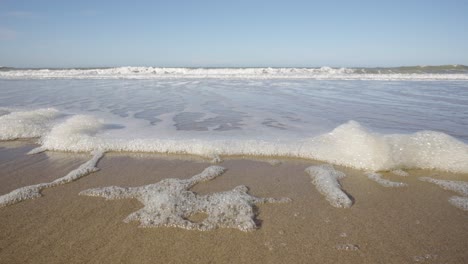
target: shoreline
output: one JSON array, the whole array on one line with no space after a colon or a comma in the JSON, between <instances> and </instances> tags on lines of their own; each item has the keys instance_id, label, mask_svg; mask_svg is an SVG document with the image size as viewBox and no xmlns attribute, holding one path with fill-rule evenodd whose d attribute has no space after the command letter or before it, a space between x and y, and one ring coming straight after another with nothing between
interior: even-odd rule
<instances>
[{"instance_id":1,"label":"shoreline","mask_svg":"<svg viewBox=\"0 0 468 264\"><path fill-rule=\"evenodd\" d=\"M311 183L311 178L303 171L310 166L324 163L311 161L275 159L281 161L271 164L269 160L226 158L218 165L227 168L226 173L210 181L195 185L191 190L199 194L208 194L230 190L239 184L248 186L249 194L259 197L288 197L293 201L283 204L259 204L256 208L258 229L250 232L222 228L211 231L197 231L166 227L138 228L138 222L123 223L126 216L143 206L137 199L107 200L95 197L79 196L79 192L85 189L108 186L134 187L155 183L165 178L186 179L214 164L199 158L183 159L154 154L107 153L97 165L101 170L71 183L43 190L41 197L0 208L0 230L3 235L0 244L0 262L5 263L113 263L117 262L134 263L226 262L235 263L414 263L465 263L468 259L465 249L468 213L449 204L448 198L454 194L435 185L419 181L417 177L438 174L437 179L466 180L468 175L422 170L410 170L407 178L383 172L384 179L409 183L407 188L385 188L367 178L362 171L339 166L334 167L348 175L339 181L355 203L348 209L332 207ZM5 148L3 143L0 147L1 195L21 184L32 184L45 179L60 178L90 158L87 154L49 152L32 155L24 155L35 146L27 143L22 147ZM15 171L22 181L9 181L6 173Z\"/></svg>"}]
</instances>

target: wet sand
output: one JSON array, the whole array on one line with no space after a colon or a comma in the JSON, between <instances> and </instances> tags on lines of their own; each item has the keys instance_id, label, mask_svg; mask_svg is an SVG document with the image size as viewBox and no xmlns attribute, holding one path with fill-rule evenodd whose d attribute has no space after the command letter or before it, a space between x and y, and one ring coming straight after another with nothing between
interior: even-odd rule
<instances>
[{"instance_id":1,"label":"wet sand","mask_svg":"<svg viewBox=\"0 0 468 264\"><path fill-rule=\"evenodd\" d=\"M251 232L243 232L236 229L220 229L205 232L171 228L139 228L137 221L127 224L122 221L126 216L142 207L141 203L135 199L112 200L77 195L80 191L90 188L109 186L138 186L155 183L165 178L189 178L212 164L207 160L189 156L164 156L160 155L107 153L97 165L101 170L74 182L42 191L43 197L0 208L0 263L468 263L468 213L451 205L447 200L456 193L440 189L435 185L417 180L419 176L432 176L443 179L468 181L468 175L418 170L411 170L409 178L383 173L384 178L407 183L409 187L385 188L368 179L362 171L334 166L348 175L340 181L344 189L355 201L350 209L333 208L310 182L310 177L304 171L308 166L323 163L301 160L283 160L278 164L267 159L252 160L234 157L217 164L226 168L227 172L214 180L196 185L192 190L204 194L229 190L239 185L248 185L250 194L260 197L290 197L292 201L285 204L259 204L257 219L260 228ZM25 154L35 146L26 142L15 143L9 142L0 144L0 196L22 186L53 180L61 177L92 157L87 154L59 153L50 152L33 155Z\"/></svg>"}]
</instances>

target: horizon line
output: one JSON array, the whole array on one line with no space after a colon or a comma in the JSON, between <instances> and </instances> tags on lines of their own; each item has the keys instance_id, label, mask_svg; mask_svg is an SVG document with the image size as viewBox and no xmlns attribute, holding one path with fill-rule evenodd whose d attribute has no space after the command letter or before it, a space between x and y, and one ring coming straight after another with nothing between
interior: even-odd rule
<instances>
[{"instance_id":1,"label":"horizon line","mask_svg":"<svg viewBox=\"0 0 468 264\"><path fill-rule=\"evenodd\" d=\"M303 68L307 69L310 68L321 68L326 67L338 69L343 68L375 69L382 68L382 69L403 68L421 67L422 68L441 67L445 67L449 66L454 67L468 68L468 65L462 64L445 64L423 65L417 65L413 64L411 65L389 66L329 66L325 65L319 66L148 66L144 65L140 66L131 66L127 65L115 66L88 66L66 67L60 67L56 66L50 67L22 67L4 66L0 66L0 69L65 69L99 69L122 68L126 67L133 68L145 67L148 68L177 68L200 69L214 69L227 68L231 69L252 68Z\"/></svg>"}]
</instances>

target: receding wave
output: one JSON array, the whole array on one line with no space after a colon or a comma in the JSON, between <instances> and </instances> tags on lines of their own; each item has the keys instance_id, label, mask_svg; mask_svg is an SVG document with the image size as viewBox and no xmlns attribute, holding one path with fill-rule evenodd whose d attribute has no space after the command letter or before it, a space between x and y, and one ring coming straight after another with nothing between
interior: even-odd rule
<instances>
[{"instance_id":1,"label":"receding wave","mask_svg":"<svg viewBox=\"0 0 468 264\"><path fill-rule=\"evenodd\" d=\"M365 170L375 171L419 168L468 173L468 145L444 133L432 131L422 131L410 134L386 134L372 133L360 124L354 121L350 121L337 127L330 132L307 138L300 138L282 141L254 138L250 139L238 138L221 139L217 138L176 137L170 138L157 136L141 138L121 138L110 135L102 121L91 115L77 115L62 117L53 109L22 112L14 112L0 116L0 127L5 128L0 131L0 138L4 140L32 137L39 137L40 147L32 152L49 150L56 151L88 152L95 151L155 152L157 153L190 154L211 157L218 155L279 156L319 160ZM10 122L11 115L22 116L21 122L22 126ZM43 119L44 113L53 113L51 117Z\"/></svg>"},{"instance_id":2,"label":"receding wave","mask_svg":"<svg viewBox=\"0 0 468 264\"><path fill-rule=\"evenodd\" d=\"M443 65L441 66L417 66L385 68L334 68L330 67L308 68L172 68L150 67L126 67L104 68L78 68L56 69L23 69L4 67L0 68L0 78L3 79L147 79L170 78L216 78L239 79L245 78L256 79L286 79L290 78L328 80L468 80L468 66L460 65Z\"/></svg>"}]
</instances>

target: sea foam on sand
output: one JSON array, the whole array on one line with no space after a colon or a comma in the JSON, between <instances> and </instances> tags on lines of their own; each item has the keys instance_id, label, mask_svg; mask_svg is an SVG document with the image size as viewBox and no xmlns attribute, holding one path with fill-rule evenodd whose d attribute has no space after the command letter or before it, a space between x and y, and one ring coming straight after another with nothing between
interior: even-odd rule
<instances>
[{"instance_id":1,"label":"sea foam on sand","mask_svg":"<svg viewBox=\"0 0 468 264\"><path fill-rule=\"evenodd\" d=\"M141 227L156 227L165 226L206 231L218 228L236 228L243 231L254 230L257 226L254 220L255 214L253 208L255 204L264 203L281 203L291 201L287 198L276 199L272 198L258 198L247 194L248 188L244 186L238 186L229 191L204 195L196 194L188 189L201 182L211 180L224 173L225 169L219 166L210 166L200 173L188 179L165 179L157 183L139 187L124 188L115 186L83 190L80 195L104 197L108 200L134 198L139 200L145 207L129 215L124 222L139 221ZM202 213L208 216L200 222L189 221L189 217L198 213Z\"/></svg>"},{"instance_id":2,"label":"sea foam on sand","mask_svg":"<svg viewBox=\"0 0 468 264\"><path fill-rule=\"evenodd\" d=\"M468 182L458 181L453 181L436 179L429 177L420 177L419 179L422 181L429 182L437 185L443 189L453 191L463 196L454 196L449 199L449 202L456 207L466 211L468 211Z\"/></svg>"},{"instance_id":3,"label":"sea foam on sand","mask_svg":"<svg viewBox=\"0 0 468 264\"><path fill-rule=\"evenodd\" d=\"M381 174L379 173L371 172L367 172L366 174L368 178L376 182L382 186L385 187L403 187L408 186L406 183L398 182L391 181L386 179L383 179Z\"/></svg>"},{"instance_id":4,"label":"sea foam on sand","mask_svg":"<svg viewBox=\"0 0 468 264\"><path fill-rule=\"evenodd\" d=\"M341 185L338 180L343 178L347 176L343 172L335 170L333 166L328 164L313 166L308 167L306 171L310 176L314 185L319 192L326 197L326 199L332 206L337 207L349 208L353 203L346 193L341 189Z\"/></svg>"},{"instance_id":5,"label":"sea foam on sand","mask_svg":"<svg viewBox=\"0 0 468 264\"><path fill-rule=\"evenodd\" d=\"M99 151L93 151L93 156L90 160L85 163L81 165L76 169L71 171L66 175L53 181L48 183L44 183L22 187L12 191L10 193L0 196L0 207L11 205L29 199L33 199L41 196L41 191L46 188L49 188L65 184L78 179L89 174L99 170L96 166L98 162L103 156L103 152Z\"/></svg>"}]
</instances>

